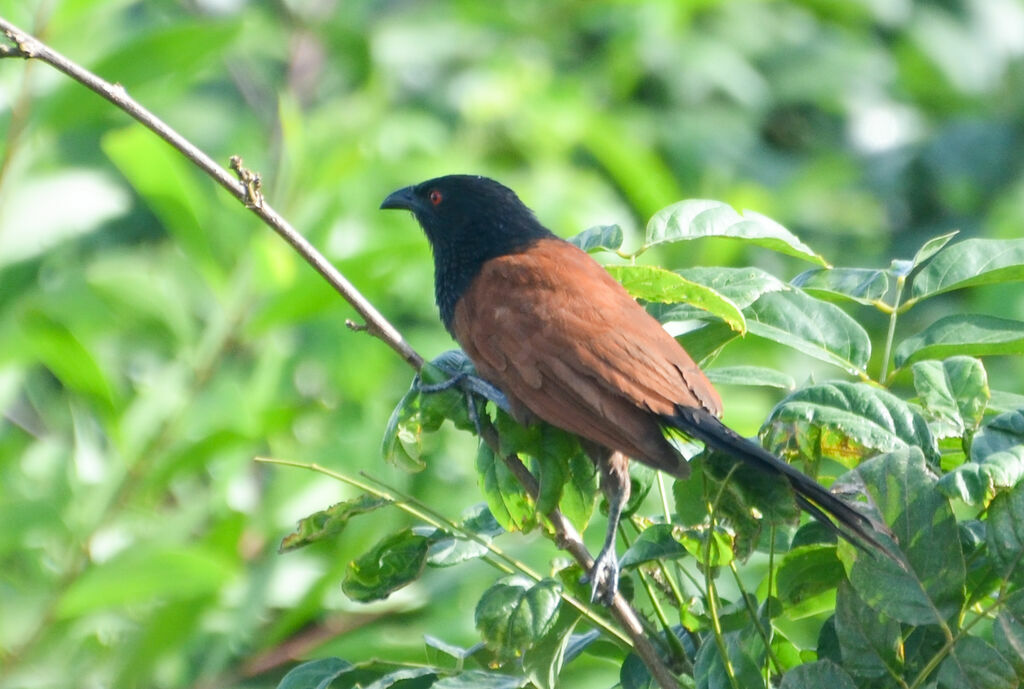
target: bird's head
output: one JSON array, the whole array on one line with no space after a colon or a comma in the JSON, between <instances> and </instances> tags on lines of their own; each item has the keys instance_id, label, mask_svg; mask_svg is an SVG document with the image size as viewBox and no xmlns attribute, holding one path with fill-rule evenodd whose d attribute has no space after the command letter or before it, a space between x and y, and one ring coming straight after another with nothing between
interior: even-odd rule
<instances>
[{"instance_id":1,"label":"bird's head","mask_svg":"<svg viewBox=\"0 0 1024 689\"><path fill-rule=\"evenodd\" d=\"M447 175L397 190L388 196L381 205L381 209L403 209L411 211L423 229L435 252L465 253L481 260L508 253L533 240L550 234L537 220L532 211L523 204L512 190L487 177L470 175Z\"/></svg>"},{"instance_id":2,"label":"bird's head","mask_svg":"<svg viewBox=\"0 0 1024 689\"><path fill-rule=\"evenodd\" d=\"M488 260L523 250L536 240L553 236L509 188L489 178L469 175L448 175L397 190L388 196L381 205L381 209L403 209L411 211L425 232L434 254L435 272L435 295L445 325L450 331L456 302Z\"/></svg>"}]
</instances>

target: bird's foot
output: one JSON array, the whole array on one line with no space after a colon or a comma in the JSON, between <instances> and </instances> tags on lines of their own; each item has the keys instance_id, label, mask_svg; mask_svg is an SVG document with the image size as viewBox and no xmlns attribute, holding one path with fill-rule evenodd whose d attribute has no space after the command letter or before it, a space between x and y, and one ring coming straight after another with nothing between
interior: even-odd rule
<instances>
[{"instance_id":1,"label":"bird's foot","mask_svg":"<svg viewBox=\"0 0 1024 689\"><path fill-rule=\"evenodd\" d=\"M589 573L582 579L583 583L590 583L591 589L590 603L597 602L610 606L618 590L619 568L616 555L613 549L603 549L596 558Z\"/></svg>"}]
</instances>

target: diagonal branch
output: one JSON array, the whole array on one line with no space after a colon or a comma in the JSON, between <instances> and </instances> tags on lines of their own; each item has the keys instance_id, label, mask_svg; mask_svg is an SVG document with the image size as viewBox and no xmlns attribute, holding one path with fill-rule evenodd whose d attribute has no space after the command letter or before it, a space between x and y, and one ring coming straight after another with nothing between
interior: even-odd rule
<instances>
[{"instance_id":1,"label":"diagonal branch","mask_svg":"<svg viewBox=\"0 0 1024 689\"><path fill-rule=\"evenodd\" d=\"M299 253L364 319L366 331L384 342L415 370L419 371L424 361L399 332L343 275L261 197L259 176L243 167L240 158L232 158L231 165L240 181L193 144L128 95L121 85L107 82L0 17L0 29L12 45L0 47L0 58L36 59L53 67L101 96L162 138L203 171L268 225ZM645 634L639 615L620 594L616 594L610 610L630 637L634 648L661 689L677 689L679 684ZM579 534L556 508L547 514L554 528L558 545L572 556L588 572L594 561ZM535 499L538 492L537 480L514 454L504 458L512 472ZM497 436L493 431L483 433L483 440L501 457Z\"/></svg>"}]
</instances>

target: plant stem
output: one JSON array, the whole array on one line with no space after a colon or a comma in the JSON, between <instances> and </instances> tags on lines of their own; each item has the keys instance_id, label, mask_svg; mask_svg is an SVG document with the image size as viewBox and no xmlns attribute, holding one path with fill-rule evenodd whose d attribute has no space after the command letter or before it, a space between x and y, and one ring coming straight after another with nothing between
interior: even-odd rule
<instances>
[{"instance_id":1,"label":"plant stem","mask_svg":"<svg viewBox=\"0 0 1024 689\"><path fill-rule=\"evenodd\" d=\"M888 330L885 342L881 367L879 382L884 382L887 376L889 363L891 355L896 326L899 310L899 306L906 280L906 276L902 275L897 278L893 304L891 307Z\"/></svg>"}]
</instances>

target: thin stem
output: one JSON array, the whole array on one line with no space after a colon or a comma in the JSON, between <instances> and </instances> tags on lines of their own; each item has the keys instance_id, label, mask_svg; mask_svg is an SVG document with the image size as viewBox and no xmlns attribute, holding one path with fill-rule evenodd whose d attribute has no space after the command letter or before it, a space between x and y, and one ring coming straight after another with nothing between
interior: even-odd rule
<instances>
[{"instance_id":1,"label":"thin stem","mask_svg":"<svg viewBox=\"0 0 1024 689\"><path fill-rule=\"evenodd\" d=\"M884 348L880 374L878 379L880 382L886 380L899 310L899 306L906 280L906 276L902 275L897 278L894 299L890 312L889 325Z\"/></svg>"},{"instance_id":2,"label":"thin stem","mask_svg":"<svg viewBox=\"0 0 1024 689\"><path fill-rule=\"evenodd\" d=\"M711 555L711 549L715 531L715 522L714 515L719 501L730 476L730 472L718 492L713 503L706 503L706 507L709 518L709 527L708 534L705 544L705 556L704 573L706 602L716 644L727 676L733 689L741 689L728 650L719 618L717 593L712 574ZM704 476L704 493L707 489L707 480Z\"/></svg>"},{"instance_id":3,"label":"thin stem","mask_svg":"<svg viewBox=\"0 0 1024 689\"><path fill-rule=\"evenodd\" d=\"M771 649L771 636L768 630L763 627L759 618L758 612L751 602L740 577L739 572L734 560L730 560L729 567L740 592L749 615L765 646L767 659L769 659L777 672L781 674L784 668L780 661ZM768 686L767 677L766 679L766 686Z\"/></svg>"}]
</instances>

